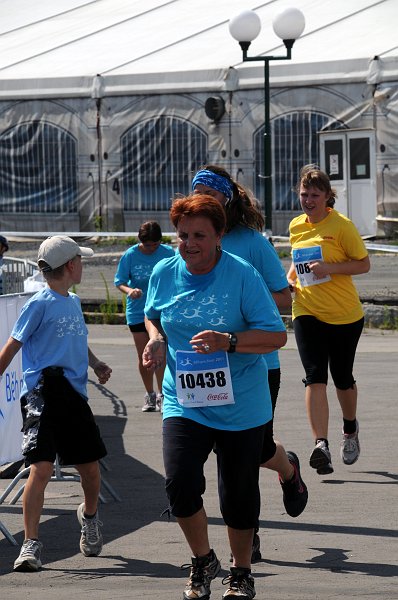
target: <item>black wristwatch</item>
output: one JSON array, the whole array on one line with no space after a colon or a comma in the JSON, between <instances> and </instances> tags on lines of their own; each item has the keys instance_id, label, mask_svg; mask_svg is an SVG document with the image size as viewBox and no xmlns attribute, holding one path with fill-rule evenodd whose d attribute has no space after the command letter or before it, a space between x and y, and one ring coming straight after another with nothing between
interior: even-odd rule
<instances>
[{"instance_id":1,"label":"black wristwatch","mask_svg":"<svg viewBox=\"0 0 398 600\"><path fill-rule=\"evenodd\" d=\"M229 347L227 351L228 353L232 353L236 351L236 346L238 342L238 339L235 333L231 332L229 332Z\"/></svg>"}]
</instances>

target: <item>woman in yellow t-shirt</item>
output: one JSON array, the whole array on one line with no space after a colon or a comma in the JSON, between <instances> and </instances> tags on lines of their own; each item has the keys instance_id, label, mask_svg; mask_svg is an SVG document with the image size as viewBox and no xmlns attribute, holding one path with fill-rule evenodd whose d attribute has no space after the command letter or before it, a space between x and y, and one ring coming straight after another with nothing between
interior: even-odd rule
<instances>
[{"instance_id":1,"label":"woman in yellow t-shirt","mask_svg":"<svg viewBox=\"0 0 398 600\"><path fill-rule=\"evenodd\" d=\"M315 446L310 458L310 464L321 476L333 472L328 440L328 428L329 412L327 393L328 367L329 367L343 415L343 436L340 453L344 464L351 465L358 459L360 451L358 435L359 427L356 417L357 407L357 388L353 375L353 367L357 345L363 328L364 320L362 306L351 276L368 272L370 267L369 257L362 239L353 223L347 218L333 209L336 193L331 186L328 175L313 165L307 165L300 171L300 179L296 189L299 196L303 214L293 219L290 224L290 241L292 249L292 263L287 276L291 290L295 292L292 308L294 333L306 376L303 380L306 387L305 396L308 418L315 440Z\"/></svg>"}]
</instances>

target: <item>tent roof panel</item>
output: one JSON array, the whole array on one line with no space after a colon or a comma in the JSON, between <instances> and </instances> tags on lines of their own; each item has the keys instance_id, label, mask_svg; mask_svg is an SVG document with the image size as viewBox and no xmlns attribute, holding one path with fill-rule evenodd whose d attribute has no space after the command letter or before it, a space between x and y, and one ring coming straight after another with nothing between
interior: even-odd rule
<instances>
[{"instance_id":1,"label":"tent roof panel","mask_svg":"<svg viewBox=\"0 0 398 600\"><path fill-rule=\"evenodd\" d=\"M88 82L98 74L104 75L105 93L109 94L108 83L134 94L142 83L146 92L179 91L222 86L230 64L239 69L241 86L261 85L263 62L242 64L240 46L228 33L228 20L243 9L254 6L247 0L151 0L58 0L41 0L37 4L27 0L2 0L0 4L0 97L18 97L36 90L35 95L53 95L57 91L63 95L74 95L82 82L81 95L86 95L91 88ZM295 81L311 82L311 77L331 79L327 70L333 63L333 74L346 78L356 73L355 61L369 62L374 56L397 57L396 26L398 19L398 0L296 0L294 4L304 12L306 27L302 37L294 44L291 61L271 61L271 78L289 84L293 73ZM249 55L285 56L285 48L272 30L272 19L280 10L292 4L290 0L263 1L256 9L262 22L262 31L250 47ZM389 61L388 78L398 78L398 68Z\"/></svg>"},{"instance_id":2,"label":"tent roof panel","mask_svg":"<svg viewBox=\"0 0 398 600\"><path fill-rule=\"evenodd\" d=\"M85 5L93 4L93 0L58 0L55 2L52 0L41 0L33 5L28 3L24 0L1 0L0 7L0 35L14 31L44 20L48 20L52 17L68 11L73 11Z\"/></svg>"}]
</instances>

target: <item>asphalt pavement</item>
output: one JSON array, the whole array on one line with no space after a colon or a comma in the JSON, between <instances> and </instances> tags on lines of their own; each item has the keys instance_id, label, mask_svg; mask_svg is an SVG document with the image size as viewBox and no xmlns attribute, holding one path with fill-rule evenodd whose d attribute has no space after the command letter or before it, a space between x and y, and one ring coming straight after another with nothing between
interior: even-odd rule
<instances>
[{"instance_id":1,"label":"asphalt pavement","mask_svg":"<svg viewBox=\"0 0 398 600\"><path fill-rule=\"evenodd\" d=\"M286 448L296 451L301 461L303 477L309 488L309 502L303 514L294 520L285 513L280 486L276 474L265 470L261 472L262 507L260 536L263 560L253 566L258 599L277 600L398 599L397 488L398 477L396 453L398 332L370 330L363 334L358 349L355 372L359 393L360 436L362 451L359 461L351 467L343 466L339 457L341 418L334 391L330 388L330 443L335 472L328 476L319 476L307 464L313 443L305 414L303 376L293 334L289 333L287 346L281 350L282 384L277 406L275 432ZM103 477L119 497L118 502L104 486L100 515L103 525L104 547L100 557L85 558L79 551L79 527L75 512L83 497L79 483L71 481L51 481L47 488L39 536L44 545L42 554L43 568L39 573L13 573L12 567L23 539L21 499L10 505L11 493L0 507L0 519L19 544L15 547L0 533L0 598L10 600L68 600L72 597L83 597L87 600L142 599L180 600L188 574L180 565L189 562L190 552L176 522L161 515L167 504L164 489L161 441L161 414L142 413L143 391L137 368L131 334L125 325L90 325L90 344L94 352L113 367L113 375L106 387L98 385L90 371L89 396L108 450ZM220 599L225 590L221 580L229 571L229 551L225 529L218 506L214 456L210 456L206 469L207 487L204 499L208 517L211 543L222 563L222 571L212 585L212 600ZM10 482L0 478L0 495Z\"/></svg>"},{"instance_id":2,"label":"asphalt pavement","mask_svg":"<svg viewBox=\"0 0 398 600\"><path fill-rule=\"evenodd\" d=\"M353 277L361 299L364 302L376 301L380 303L389 303L398 304L398 250L396 254L379 252L370 254L371 269L368 273ZM120 298L122 294L113 286L113 280L119 259L126 248L93 246L95 253L94 257L84 261L83 275L82 282L76 289L83 301L98 298L105 299L108 291L112 298ZM289 256L290 246L278 245L277 249L282 253L282 263L287 273L291 262Z\"/></svg>"},{"instance_id":3,"label":"asphalt pavement","mask_svg":"<svg viewBox=\"0 0 398 600\"><path fill-rule=\"evenodd\" d=\"M84 265L82 283L78 285L76 290L83 302L95 299L104 301L108 294L115 299L121 299L121 294L113 285L114 276L121 256L127 250L128 246L118 243L107 245L93 239L78 243L92 247L96 253L93 258L83 260ZM377 252L370 252L371 270L366 274L355 276L354 280L361 298L365 302L376 300L381 303L386 302L398 304L398 246L397 253ZM27 242L20 240L10 243L10 249L7 256L32 260L36 261L38 248L41 240ZM291 246L276 241L275 246L282 257L282 262L286 272L289 268L290 262L289 254Z\"/></svg>"}]
</instances>

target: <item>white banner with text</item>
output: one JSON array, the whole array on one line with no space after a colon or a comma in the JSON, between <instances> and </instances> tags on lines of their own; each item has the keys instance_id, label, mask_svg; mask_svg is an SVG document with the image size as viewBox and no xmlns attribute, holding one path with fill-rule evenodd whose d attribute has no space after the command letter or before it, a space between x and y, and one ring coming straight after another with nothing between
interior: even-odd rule
<instances>
[{"instance_id":1,"label":"white banner with text","mask_svg":"<svg viewBox=\"0 0 398 600\"><path fill-rule=\"evenodd\" d=\"M21 351L19 351L4 373L0 386L0 465L15 462L23 458L21 451L22 433L21 434L22 420L19 400L20 395L22 376L22 360ZM23 306L32 294L11 294L9 295L0 296L0 348L2 348L8 339Z\"/></svg>"}]
</instances>

